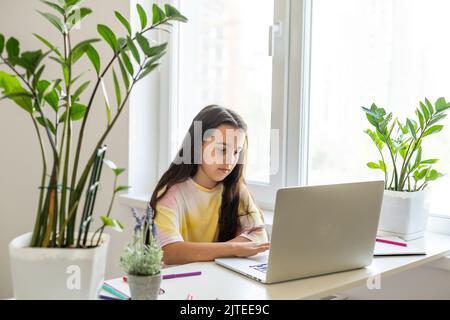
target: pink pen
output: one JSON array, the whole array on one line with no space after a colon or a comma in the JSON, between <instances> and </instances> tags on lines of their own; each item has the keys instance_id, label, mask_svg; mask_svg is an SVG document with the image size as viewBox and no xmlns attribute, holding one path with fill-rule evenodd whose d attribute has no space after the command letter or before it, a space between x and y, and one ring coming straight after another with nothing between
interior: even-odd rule
<instances>
[{"instance_id":1,"label":"pink pen","mask_svg":"<svg viewBox=\"0 0 450 320\"><path fill-rule=\"evenodd\" d=\"M377 238L376 240L377 242L389 244L398 246L407 247L407 244L406 243L402 243L394 241L383 239L381 239Z\"/></svg>"},{"instance_id":2,"label":"pink pen","mask_svg":"<svg viewBox=\"0 0 450 320\"><path fill-rule=\"evenodd\" d=\"M173 274L163 275L163 279L165 280L169 279L185 277L196 276L203 274L199 271L197 272L181 273L177 274Z\"/></svg>"}]
</instances>

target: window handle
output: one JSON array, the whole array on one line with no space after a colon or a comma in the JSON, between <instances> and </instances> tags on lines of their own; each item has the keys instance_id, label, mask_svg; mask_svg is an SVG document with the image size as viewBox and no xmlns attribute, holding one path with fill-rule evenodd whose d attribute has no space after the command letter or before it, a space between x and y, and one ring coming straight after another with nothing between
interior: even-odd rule
<instances>
[{"instance_id":1,"label":"window handle","mask_svg":"<svg viewBox=\"0 0 450 320\"><path fill-rule=\"evenodd\" d=\"M269 56L272 57L274 56L275 44L275 39L277 38L281 38L282 34L282 26L281 22L277 22L275 25L271 25L269 28Z\"/></svg>"}]
</instances>

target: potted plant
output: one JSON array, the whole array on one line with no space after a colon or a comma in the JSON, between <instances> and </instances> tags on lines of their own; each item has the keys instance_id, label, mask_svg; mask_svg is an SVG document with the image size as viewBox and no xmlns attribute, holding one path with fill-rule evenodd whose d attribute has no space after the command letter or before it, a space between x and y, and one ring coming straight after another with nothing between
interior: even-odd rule
<instances>
[{"instance_id":1,"label":"potted plant","mask_svg":"<svg viewBox=\"0 0 450 320\"><path fill-rule=\"evenodd\" d=\"M426 227L429 213L427 195L429 183L443 177L441 173L434 169L434 165L438 162L438 159L430 159L423 156L423 143L426 138L442 131L444 126L439 124L447 115L450 104L446 102L445 98L440 98L434 105L427 99L420 103L420 107L415 111L417 121L408 118L405 123L401 123L392 113L387 114L385 110L373 104L370 109L363 108L369 122L374 128L365 131L375 145L381 158L378 162L371 162L367 164L370 169L380 170L384 173L385 189L379 227L380 235L391 235L400 237L406 240L421 238L424 234Z\"/></svg>"},{"instance_id":2,"label":"potted plant","mask_svg":"<svg viewBox=\"0 0 450 320\"><path fill-rule=\"evenodd\" d=\"M139 31L133 34L130 23L119 11L114 13L125 29L126 35L119 38L107 25L99 24L97 28L100 38L73 43L72 35L78 25L92 13L91 9L81 6L82 0L42 1L52 12L38 12L61 34L62 48L50 42L42 35L34 34L47 50L21 52L19 41L13 37L7 38L0 33L0 100L8 99L23 109L30 118L39 144L42 162L42 176L39 186L39 199L34 227L31 233L18 237L10 243L10 257L15 298L68 299L95 299L102 284L105 267L108 239L103 233L104 228L111 226L120 230L121 224L110 217L110 210L106 216L102 216L103 226L95 233L90 232L94 207L106 150L104 142L123 112L129 97L136 84L158 67L160 59L166 54L167 44L151 45L146 35L155 30L167 30L175 21L188 22L173 6L167 4L162 8L153 4L151 21L142 6L136 5L141 24ZM90 113L95 106L94 99L101 91L104 95L106 125L93 149L84 151L83 140ZM112 50L110 59L104 64L94 44L104 40ZM77 63L86 57L93 65L94 83L85 79L90 70L80 70ZM105 78L110 76L114 84L115 106L111 105L106 93ZM58 77L51 77L45 71L46 67L45 60L59 65L62 74ZM127 190L127 186L114 186L113 200L116 193ZM108 162L117 177L124 171ZM81 159L82 151L87 152L87 162L82 166ZM86 100L82 99L83 92L90 92ZM79 130L74 130L75 125L79 126Z\"/></svg>"},{"instance_id":3,"label":"potted plant","mask_svg":"<svg viewBox=\"0 0 450 320\"><path fill-rule=\"evenodd\" d=\"M156 228L153 220L154 216L152 208L148 206L146 214L140 218L136 210L132 208L133 213L136 223L132 242L127 246L120 260L120 264L127 275L128 283L130 287L131 296L132 300L157 300L159 294L162 277L161 272L163 253L156 240Z\"/></svg>"}]
</instances>

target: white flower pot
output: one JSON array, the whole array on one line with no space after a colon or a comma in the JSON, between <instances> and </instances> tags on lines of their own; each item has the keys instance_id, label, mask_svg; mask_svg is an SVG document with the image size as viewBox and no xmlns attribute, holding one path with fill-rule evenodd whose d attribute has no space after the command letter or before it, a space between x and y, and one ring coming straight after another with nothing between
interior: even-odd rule
<instances>
[{"instance_id":1,"label":"white flower pot","mask_svg":"<svg viewBox=\"0 0 450 320\"><path fill-rule=\"evenodd\" d=\"M379 226L379 230L378 234L381 236L394 236L399 237L407 241L417 239L423 237L427 226L428 217L429 213L428 192L424 191L410 193L406 192L386 191L385 190Z\"/></svg>"},{"instance_id":2,"label":"white flower pot","mask_svg":"<svg viewBox=\"0 0 450 320\"><path fill-rule=\"evenodd\" d=\"M12 241L9 246L11 268L14 296L17 299L29 300L33 299L46 300L93 300L98 299L98 293L103 285L109 239L108 234L103 234L101 244L98 248L88 249L69 249L29 248L32 234L30 233L18 237Z\"/></svg>"}]
</instances>

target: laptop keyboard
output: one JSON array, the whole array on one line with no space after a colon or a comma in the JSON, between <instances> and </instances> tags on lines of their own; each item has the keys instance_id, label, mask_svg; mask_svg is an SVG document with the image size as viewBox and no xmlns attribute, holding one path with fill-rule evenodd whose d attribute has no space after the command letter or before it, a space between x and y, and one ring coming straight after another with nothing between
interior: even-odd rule
<instances>
[{"instance_id":1,"label":"laptop keyboard","mask_svg":"<svg viewBox=\"0 0 450 320\"><path fill-rule=\"evenodd\" d=\"M268 264L266 263L262 264L256 265L253 266L250 266L250 268L254 269L263 273L267 273L267 268Z\"/></svg>"}]
</instances>

